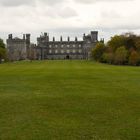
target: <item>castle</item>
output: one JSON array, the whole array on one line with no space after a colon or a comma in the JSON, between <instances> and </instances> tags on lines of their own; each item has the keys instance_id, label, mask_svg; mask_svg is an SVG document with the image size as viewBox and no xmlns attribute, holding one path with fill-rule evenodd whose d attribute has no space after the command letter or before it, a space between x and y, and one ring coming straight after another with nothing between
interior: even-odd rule
<instances>
[{"instance_id":1,"label":"castle","mask_svg":"<svg viewBox=\"0 0 140 140\"><path fill-rule=\"evenodd\" d=\"M79 41L77 37L75 37L75 40L71 41L69 36L67 40L68 41L63 41L62 35L59 41L56 41L54 36L52 41L50 41L48 33L44 33L44 34L37 38L37 45L34 44L30 42L30 34L24 34L22 39L20 38L13 38L12 34L9 35L7 41L7 47L9 60L14 61L30 59L31 60L43 60L48 59L52 60L70 59L89 59L91 56L91 49L95 46L98 41L98 32L96 31L91 31L91 33L87 35L84 34L83 36L83 40Z\"/></svg>"}]
</instances>

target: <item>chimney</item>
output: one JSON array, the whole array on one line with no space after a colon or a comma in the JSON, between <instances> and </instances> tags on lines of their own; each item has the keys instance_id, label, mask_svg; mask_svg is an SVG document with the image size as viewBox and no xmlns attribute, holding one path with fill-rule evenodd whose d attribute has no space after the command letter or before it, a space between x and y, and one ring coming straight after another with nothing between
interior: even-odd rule
<instances>
[{"instance_id":1,"label":"chimney","mask_svg":"<svg viewBox=\"0 0 140 140\"><path fill-rule=\"evenodd\" d=\"M78 40L76 36L75 39L76 43Z\"/></svg>"},{"instance_id":2,"label":"chimney","mask_svg":"<svg viewBox=\"0 0 140 140\"><path fill-rule=\"evenodd\" d=\"M86 36L84 32L83 36L83 40L85 40Z\"/></svg>"},{"instance_id":3,"label":"chimney","mask_svg":"<svg viewBox=\"0 0 140 140\"><path fill-rule=\"evenodd\" d=\"M70 41L70 37L68 37L68 43Z\"/></svg>"},{"instance_id":4,"label":"chimney","mask_svg":"<svg viewBox=\"0 0 140 140\"><path fill-rule=\"evenodd\" d=\"M62 35L60 38L61 43L63 40Z\"/></svg>"},{"instance_id":5,"label":"chimney","mask_svg":"<svg viewBox=\"0 0 140 140\"><path fill-rule=\"evenodd\" d=\"M53 42L55 42L55 37L53 37Z\"/></svg>"},{"instance_id":6,"label":"chimney","mask_svg":"<svg viewBox=\"0 0 140 140\"><path fill-rule=\"evenodd\" d=\"M85 37L86 36L84 32L83 36Z\"/></svg>"},{"instance_id":7,"label":"chimney","mask_svg":"<svg viewBox=\"0 0 140 140\"><path fill-rule=\"evenodd\" d=\"M23 40L25 40L25 34L23 34Z\"/></svg>"}]
</instances>

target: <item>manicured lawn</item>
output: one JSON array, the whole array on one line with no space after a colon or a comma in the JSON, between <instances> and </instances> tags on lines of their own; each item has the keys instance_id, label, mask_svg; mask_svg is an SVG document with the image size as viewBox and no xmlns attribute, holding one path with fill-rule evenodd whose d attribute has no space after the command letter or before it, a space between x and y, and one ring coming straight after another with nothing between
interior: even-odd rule
<instances>
[{"instance_id":1,"label":"manicured lawn","mask_svg":"<svg viewBox=\"0 0 140 140\"><path fill-rule=\"evenodd\" d=\"M37 61L35 62L19 62L0 65L0 140L140 140L140 67L114 66L100 64L89 61Z\"/></svg>"}]
</instances>

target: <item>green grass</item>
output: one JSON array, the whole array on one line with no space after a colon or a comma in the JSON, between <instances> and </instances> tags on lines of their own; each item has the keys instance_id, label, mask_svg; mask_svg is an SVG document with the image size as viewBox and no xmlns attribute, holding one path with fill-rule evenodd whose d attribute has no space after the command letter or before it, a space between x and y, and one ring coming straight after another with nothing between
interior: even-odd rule
<instances>
[{"instance_id":1,"label":"green grass","mask_svg":"<svg viewBox=\"0 0 140 140\"><path fill-rule=\"evenodd\" d=\"M35 62L19 62L0 65L0 140L139 140L140 138L140 67L114 66L106 65L88 61L39 61Z\"/></svg>"}]
</instances>

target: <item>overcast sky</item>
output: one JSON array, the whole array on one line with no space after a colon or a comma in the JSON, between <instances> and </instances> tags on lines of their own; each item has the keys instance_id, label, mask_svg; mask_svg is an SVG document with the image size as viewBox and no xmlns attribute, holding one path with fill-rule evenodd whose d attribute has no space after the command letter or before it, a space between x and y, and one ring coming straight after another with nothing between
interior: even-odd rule
<instances>
[{"instance_id":1,"label":"overcast sky","mask_svg":"<svg viewBox=\"0 0 140 140\"><path fill-rule=\"evenodd\" d=\"M7 39L7 34L12 33L21 37L22 33L32 33L32 41L35 42L35 38L42 32L49 32L51 36L57 36L57 40L60 35L64 35L65 39L69 35L72 37L79 36L77 37L82 37L83 33L87 33L91 30L99 30L99 36L100 38L104 37L106 40L115 34L126 32L134 32L140 35L140 0L0 0L0 38Z\"/></svg>"}]
</instances>

